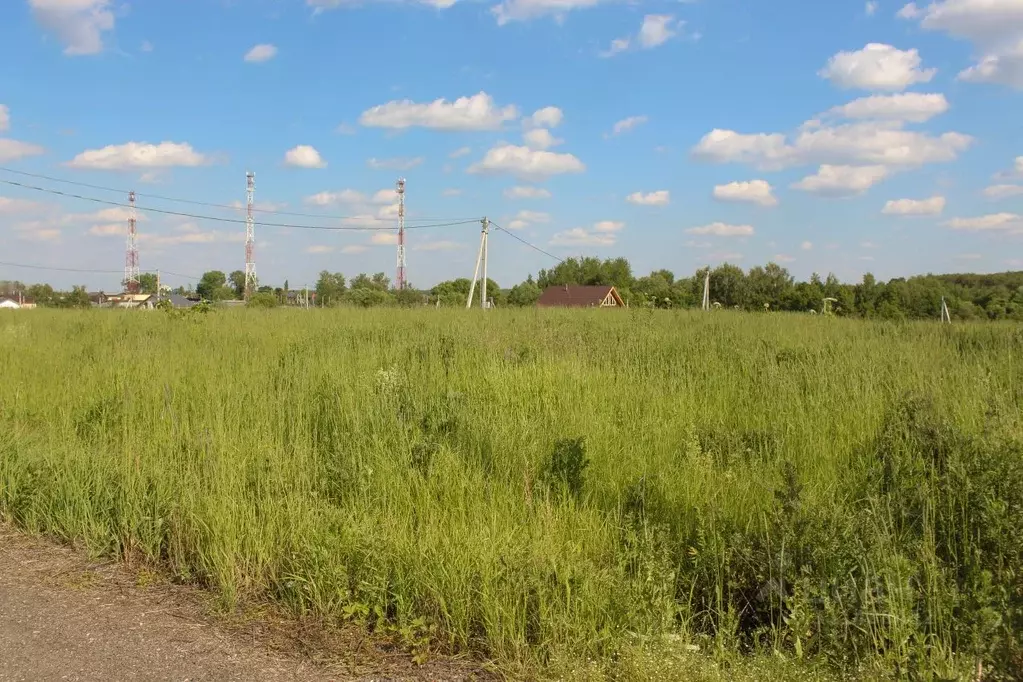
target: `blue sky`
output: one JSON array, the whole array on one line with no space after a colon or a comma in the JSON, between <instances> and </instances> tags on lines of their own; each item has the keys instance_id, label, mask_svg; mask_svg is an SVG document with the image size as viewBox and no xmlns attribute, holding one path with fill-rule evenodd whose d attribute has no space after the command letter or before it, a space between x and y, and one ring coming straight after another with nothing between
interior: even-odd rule
<instances>
[{"instance_id":1,"label":"blue sky","mask_svg":"<svg viewBox=\"0 0 1023 682\"><path fill-rule=\"evenodd\" d=\"M319 270L395 273L393 181L406 177L409 225L472 219L484 216L555 255L627 256L639 275L663 266L683 275L727 260L748 267L775 259L801 278L815 271L854 281L868 270L883 278L929 272L1023 269L1023 0L941 0L928 4L834 0L829 2L525 0L479 1L197 0L187 3L98 0L11 0L0 4L0 167L121 190L112 192L0 172L2 179L123 203L128 188L139 192L140 267L197 275L208 269L244 269L243 224L154 213L147 207L238 220L242 211L168 201L154 196L228 205L245 201L245 171L256 172L257 209L258 221L306 226L385 228L376 232L257 227L256 270L263 283L313 284ZM0 262L114 271L110 274L33 271L0 266L0 278L117 288L123 266L127 209L0 184ZM470 223L408 231L408 277L417 287L472 273L480 228ZM490 240L490 276L508 286L554 261L497 231Z\"/></svg>"}]
</instances>

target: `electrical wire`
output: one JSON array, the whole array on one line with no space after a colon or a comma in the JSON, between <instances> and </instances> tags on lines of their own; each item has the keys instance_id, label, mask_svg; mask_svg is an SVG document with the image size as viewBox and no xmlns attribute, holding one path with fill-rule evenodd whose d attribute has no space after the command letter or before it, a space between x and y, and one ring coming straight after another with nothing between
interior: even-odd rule
<instances>
[{"instance_id":1,"label":"electrical wire","mask_svg":"<svg viewBox=\"0 0 1023 682\"><path fill-rule=\"evenodd\" d=\"M527 246L561 263L565 260L542 249L495 223L490 222L490 226L507 234Z\"/></svg>"},{"instance_id":2,"label":"electrical wire","mask_svg":"<svg viewBox=\"0 0 1023 682\"><path fill-rule=\"evenodd\" d=\"M122 270L81 269L77 268L68 268L4 262L0 262L0 266L39 270L68 272L94 274L123 274ZM140 270L140 273L155 273L166 274L198 281L202 278L162 269L148 269L146 270Z\"/></svg>"},{"instance_id":3,"label":"electrical wire","mask_svg":"<svg viewBox=\"0 0 1023 682\"><path fill-rule=\"evenodd\" d=\"M106 205L126 208L130 208L130 204L75 194L53 189L35 186L9 180L0 179L0 183L40 192ZM332 231L391 231L394 227L354 226L321 226L280 223L256 222L260 227ZM246 220L203 215L135 205L136 210L141 211L195 219L236 224L245 224ZM414 225L405 225L406 230L453 226L477 223L478 219L465 220ZM380 220L384 219L373 217L350 216L342 219L364 220L362 219Z\"/></svg>"},{"instance_id":4,"label":"electrical wire","mask_svg":"<svg viewBox=\"0 0 1023 682\"><path fill-rule=\"evenodd\" d=\"M27 177L92 189L126 195L130 190L114 188L17 170L0 166L0 171ZM275 215L324 219L346 219L355 218L387 222L393 222L393 218L388 218L364 216L345 216L292 212L254 207L253 212ZM136 196L145 197L156 200L236 211L245 209L245 205L233 205L199 201L146 193L136 192ZM418 218L406 218L406 222L434 222L457 221L462 219L423 217Z\"/></svg>"}]
</instances>

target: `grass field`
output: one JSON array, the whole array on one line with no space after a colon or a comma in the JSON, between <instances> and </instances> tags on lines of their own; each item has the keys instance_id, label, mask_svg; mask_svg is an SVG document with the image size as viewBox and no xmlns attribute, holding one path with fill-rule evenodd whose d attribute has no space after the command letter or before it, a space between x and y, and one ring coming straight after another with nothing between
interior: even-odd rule
<instances>
[{"instance_id":1,"label":"grass field","mask_svg":"<svg viewBox=\"0 0 1023 682\"><path fill-rule=\"evenodd\" d=\"M796 315L643 311L237 311L175 317L162 313L20 311L0 316L0 513L27 528L86 543L93 552L158 560L179 578L209 586L229 606L239 598L270 599L302 614L392 630L422 656L434 650L472 653L514 675L580 679L808 679L861 678L966 679L982 660L986 679L1015 679L1023 665L1023 328L1007 325L883 324Z\"/></svg>"}]
</instances>

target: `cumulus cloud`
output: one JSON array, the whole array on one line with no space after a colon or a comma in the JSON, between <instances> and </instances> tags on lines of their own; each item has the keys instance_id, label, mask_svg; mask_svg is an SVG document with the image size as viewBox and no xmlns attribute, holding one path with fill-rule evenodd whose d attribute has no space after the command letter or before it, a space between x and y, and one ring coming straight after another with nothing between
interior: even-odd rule
<instances>
[{"instance_id":1,"label":"cumulus cloud","mask_svg":"<svg viewBox=\"0 0 1023 682\"><path fill-rule=\"evenodd\" d=\"M874 0L867 0L865 7L865 12L867 16L872 16L875 14L878 7L878 3Z\"/></svg>"},{"instance_id":2,"label":"cumulus cloud","mask_svg":"<svg viewBox=\"0 0 1023 682\"><path fill-rule=\"evenodd\" d=\"M634 45L642 49L651 49L659 46L678 35L678 29L685 23L675 19L674 15L666 14L649 14L644 16L640 27L635 37L629 36L614 39L607 50L600 53L601 57L609 57L627 50Z\"/></svg>"},{"instance_id":3,"label":"cumulus cloud","mask_svg":"<svg viewBox=\"0 0 1023 682\"><path fill-rule=\"evenodd\" d=\"M463 146L449 153L448 157L452 159L459 158L467 155L471 153L471 148L467 146Z\"/></svg>"},{"instance_id":4,"label":"cumulus cloud","mask_svg":"<svg viewBox=\"0 0 1023 682\"><path fill-rule=\"evenodd\" d=\"M870 43L860 50L849 52L843 51L832 56L822 70L818 72L820 76L829 80L838 87L846 89L883 90L900 91L915 83L929 82L935 75L937 69L921 69L922 61L917 50L913 49L903 51L890 45L878 43Z\"/></svg>"},{"instance_id":5,"label":"cumulus cloud","mask_svg":"<svg viewBox=\"0 0 1023 682\"><path fill-rule=\"evenodd\" d=\"M593 231L597 233L614 233L620 231L625 227L625 223L621 221L616 221L607 220L596 222L593 226Z\"/></svg>"},{"instance_id":6,"label":"cumulus cloud","mask_svg":"<svg viewBox=\"0 0 1023 682\"><path fill-rule=\"evenodd\" d=\"M547 16L559 18L563 17L572 10L592 7L598 4L599 0L504 0L499 4L491 8L491 12L496 18L498 25L504 25L510 22L519 21L526 21Z\"/></svg>"},{"instance_id":7,"label":"cumulus cloud","mask_svg":"<svg viewBox=\"0 0 1023 682\"><path fill-rule=\"evenodd\" d=\"M94 55L103 51L103 35L114 28L115 20L110 0L29 0L29 6L35 19L44 29L53 34L65 46L64 53L69 56Z\"/></svg>"},{"instance_id":8,"label":"cumulus cloud","mask_svg":"<svg viewBox=\"0 0 1023 682\"><path fill-rule=\"evenodd\" d=\"M750 181L732 182L722 185L714 186L713 193L714 198L722 201L754 203L762 206L769 207L777 205L778 201L772 192L773 188L767 181L758 179Z\"/></svg>"},{"instance_id":9,"label":"cumulus cloud","mask_svg":"<svg viewBox=\"0 0 1023 682\"><path fill-rule=\"evenodd\" d=\"M535 128L526 131L523 135L524 141L529 148L537 150L543 150L563 143L564 140L554 137L546 128Z\"/></svg>"},{"instance_id":10,"label":"cumulus cloud","mask_svg":"<svg viewBox=\"0 0 1023 682\"><path fill-rule=\"evenodd\" d=\"M923 9L910 2L897 15L908 20L918 20L921 29L942 32L954 38L969 41L978 55L977 63L960 72L958 76L963 81L996 83L1023 89L1023 4L1017 0L936 0Z\"/></svg>"},{"instance_id":11,"label":"cumulus cloud","mask_svg":"<svg viewBox=\"0 0 1023 682\"><path fill-rule=\"evenodd\" d=\"M327 245L311 245L305 249L306 253L313 254L320 254L329 253L334 251L334 247Z\"/></svg>"},{"instance_id":12,"label":"cumulus cloud","mask_svg":"<svg viewBox=\"0 0 1023 682\"><path fill-rule=\"evenodd\" d=\"M551 197L551 192L543 188L528 186L515 186L510 188L506 188L503 193L505 198L514 199L545 199Z\"/></svg>"},{"instance_id":13,"label":"cumulus cloud","mask_svg":"<svg viewBox=\"0 0 1023 682\"><path fill-rule=\"evenodd\" d=\"M773 261L781 264L794 262L796 260L795 257L785 254L777 254L773 257Z\"/></svg>"},{"instance_id":14,"label":"cumulus cloud","mask_svg":"<svg viewBox=\"0 0 1023 682\"><path fill-rule=\"evenodd\" d=\"M813 249L813 245L812 242L808 241L803 241L799 247L803 250L808 251Z\"/></svg>"},{"instance_id":15,"label":"cumulus cloud","mask_svg":"<svg viewBox=\"0 0 1023 682\"><path fill-rule=\"evenodd\" d=\"M508 228L513 230L522 229L532 224L539 223L549 223L551 218L549 213L526 210L521 210L509 221Z\"/></svg>"},{"instance_id":16,"label":"cumulus cloud","mask_svg":"<svg viewBox=\"0 0 1023 682\"><path fill-rule=\"evenodd\" d=\"M244 56L244 61L251 63L260 63L268 61L274 58L278 51L277 47L271 44L258 44L251 48Z\"/></svg>"},{"instance_id":17,"label":"cumulus cloud","mask_svg":"<svg viewBox=\"0 0 1023 682\"><path fill-rule=\"evenodd\" d=\"M973 138L962 133L949 132L934 136L922 132L905 130L902 121L868 121L831 126L804 126L791 140L781 133L742 134L731 130L715 129L705 135L693 149L692 154L696 158L718 163L744 163L766 170L776 170L788 167L812 164L849 164L880 165L909 168L926 164L952 161L972 144Z\"/></svg>"},{"instance_id":18,"label":"cumulus cloud","mask_svg":"<svg viewBox=\"0 0 1023 682\"><path fill-rule=\"evenodd\" d=\"M706 225L690 228L686 230L687 233L697 235L709 235L722 237L745 236L751 236L755 234L754 228L750 225L743 224L739 225L716 222Z\"/></svg>"},{"instance_id":19,"label":"cumulus cloud","mask_svg":"<svg viewBox=\"0 0 1023 682\"><path fill-rule=\"evenodd\" d=\"M560 108L553 106L547 106L536 111L531 115L523 120L523 125L528 128L556 128L563 121L564 115Z\"/></svg>"},{"instance_id":20,"label":"cumulus cloud","mask_svg":"<svg viewBox=\"0 0 1023 682\"><path fill-rule=\"evenodd\" d=\"M630 193L626 198L626 201L635 205L658 206L664 206L670 203L670 190L658 190L647 193L637 192Z\"/></svg>"},{"instance_id":21,"label":"cumulus cloud","mask_svg":"<svg viewBox=\"0 0 1023 682\"><path fill-rule=\"evenodd\" d=\"M5 105L0 104L0 132L5 132L9 129L10 125L10 121L9 108Z\"/></svg>"},{"instance_id":22,"label":"cumulus cloud","mask_svg":"<svg viewBox=\"0 0 1023 682\"><path fill-rule=\"evenodd\" d=\"M612 135L618 135L622 133L633 129L638 126L648 122L648 117L644 115L639 115L637 116L631 116L616 122L612 129Z\"/></svg>"},{"instance_id":23,"label":"cumulus cloud","mask_svg":"<svg viewBox=\"0 0 1023 682\"><path fill-rule=\"evenodd\" d=\"M827 113L849 119L894 120L921 123L946 112L949 108L948 102L943 94L905 93L898 93L889 95L871 95L854 100L844 105L834 107Z\"/></svg>"},{"instance_id":24,"label":"cumulus cloud","mask_svg":"<svg viewBox=\"0 0 1023 682\"><path fill-rule=\"evenodd\" d=\"M366 195L356 190L350 189L344 189L334 192L325 191L306 197L304 201L306 204L323 207L340 204L352 204L369 203Z\"/></svg>"},{"instance_id":25,"label":"cumulus cloud","mask_svg":"<svg viewBox=\"0 0 1023 682\"><path fill-rule=\"evenodd\" d=\"M378 159L374 157L367 160L367 166L372 169L377 170L408 170L420 165L424 162L424 157L402 157L387 159Z\"/></svg>"},{"instance_id":26,"label":"cumulus cloud","mask_svg":"<svg viewBox=\"0 0 1023 682\"><path fill-rule=\"evenodd\" d=\"M490 95L482 91L470 97L462 97L450 102L442 98L426 103L416 103L410 100L397 100L369 108L361 114L359 121L362 126L395 129L405 129L417 127L446 131L497 130L506 122L517 119L519 115L517 107L513 105L502 107L497 106Z\"/></svg>"},{"instance_id":27,"label":"cumulus cloud","mask_svg":"<svg viewBox=\"0 0 1023 682\"><path fill-rule=\"evenodd\" d=\"M856 195L864 192L875 184L886 178L889 172L885 166L843 166L826 164L820 166L817 173L806 177L792 185L793 188L828 197L844 197Z\"/></svg>"},{"instance_id":28,"label":"cumulus cloud","mask_svg":"<svg viewBox=\"0 0 1023 682\"><path fill-rule=\"evenodd\" d=\"M33 156L41 155L45 152L44 148L37 145L6 138L0 138L0 163L4 163L14 161Z\"/></svg>"},{"instance_id":29,"label":"cumulus cloud","mask_svg":"<svg viewBox=\"0 0 1023 682\"><path fill-rule=\"evenodd\" d=\"M956 230L969 231L989 231L1006 232L1014 234L1023 232L1023 216L1012 213L1003 212L970 218L954 218L944 223L949 227Z\"/></svg>"},{"instance_id":30,"label":"cumulus cloud","mask_svg":"<svg viewBox=\"0 0 1023 682\"><path fill-rule=\"evenodd\" d=\"M298 145L285 153L285 164L292 167L309 168L324 168L328 165L321 157L319 152L313 147L308 145Z\"/></svg>"},{"instance_id":31,"label":"cumulus cloud","mask_svg":"<svg viewBox=\"0 0 1023 682\"><path fill-rule=\"evenodd\" d=\"M200 166L209 163L209 159L204 155L195 151L189 143L162 142L156 145L144 142L129 142L121 145L111 145L99 149L87 150L74 157L67 165L74 168L87 169L116 170L148 168L190 167Z\"/></svg>"},{"instance_id":32,"label":"cumulus cloud","mask_svg":"<svg viewBox=\"0 0 1023 682\"><path fill-rule=\"evenodd\" d=\"M601 232L591 231L580 227L560 232L555 234L550 241L550 245L561 246L611 246L615 244L617 240L617 236L612 232Z\"/></svg>"},{"instance_id":33,"label":"cumulus cloud","mask_svg":"<svg viewBox=\"0 0 1023 682\"><path fill-rule=\"evenodd\" d=\"M396 232L386 231L380 231L372 234L370 241L373 245L396 245L398 240Z\"/></svg>"},{"instance_id":34,"label":"cumulus cloud","mask_svg":"<svg viewBox=\"0 0 1023 682\"><path fill-rule=\"evenodd\" d=\"M527 181L534 180L542 180L554 175L583 172L586 167L578 158L569 153L558 153L542 150L533 150L526 146L503 145L490 148L482 160L471 165L467 172L474 174L510 174Z\"/></svg>"},{"instance_id":35,"label":"cumulus cloud","mask_svg":"<svg viewBox=\"0 0 1023 682\"><path fill-rule=\"evenodd\" d=\"M984 196L991 199L1001 199L1010 197L1023 195L1023 185L998 184L987 187L983 191Z\"/></svg>"},{"instance_id":36,"label":"cumulus cloud","mask_svg":"<svg viewBox=\"0 0 1023 682\"><path fill-rule=\"evenodd\" d=\"M358 244L356 245L348 245L342 248L341 251L344 254L358 254L363 253L369 249L364 245Z\"/></svg>"},{"instance_id":37,"label":"cumulus cloud","mask_svg":"<svg viewBox=\"0 0 1023 682\"><path fill-rule=\"evenodd\" d=\"M882 209L882 214L909 216L932 215L937 215L941 213L945 207L946 201L944 197L940 196L936 196L921 200L906 199L888 200Z\"/></svg>"}]
</instances>

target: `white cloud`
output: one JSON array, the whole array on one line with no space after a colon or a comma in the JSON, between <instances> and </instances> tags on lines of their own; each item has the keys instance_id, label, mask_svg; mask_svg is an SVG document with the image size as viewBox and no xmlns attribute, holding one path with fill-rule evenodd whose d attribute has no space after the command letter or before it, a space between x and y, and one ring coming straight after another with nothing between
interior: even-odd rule
<instances>
[{"instance_id":1,"label":"white cloud","mask_svg":"<svg viewBox=\"0 0 1023 682\"><path fill-rule=\"evenodd\" d=\"M0 132L5 132L9 130L10 124L9 108L5 105L0 104Z\"/></svg>"},{"instance_id":2,"label":"white cloud","mask_svg":"<svg viewBox=\"0 0 1023 682\"><path fill-rule=\"evenodd\" d=\"M448 154L449 158L453 159L465 156L471 153L471 148L467 146L463 146L455 150Z\"/></svg>"},{"instance_id":3,"label":"white cloud","mask_svg":"<svg viewBox=\"0 0 1023 682\"><path fill-rule=\"evenodd\" d=\"M334 251L334 247L326 245L313 245L306 248L306 253L313 254L320 254L329 253Z\"/></svg>"},{"instance_id":4,"label":"white cloud","mask_svg":"<svg viewBox=\"0 0 1023 682\"><path fill-rule=\"evenodd\" d=\"M251 48L244 56L244 61L251 63L260 63L268 61L272 59L276 56L278 51L277 47L271 44L258 44Z\"/></svg>"},{"instance_id":5,"label":"white cloud","mask_svg":"<svg viewBox=\"0 0 1023 682\"><path fill-rule=\"evenodd\" d=\"M675 21L673 15L657 15L652 14L644 16L638 35L638 39L641 46L645 48L652 48L661 45L677 34L673 27Z\"/></svg>"},{"instance_id":6,"label":"white cloud","mask_svg":"<svg viewBox=\"0 0 1023 682\"><path fill-rule=\"evenodd\" d=\"M773 257L773 261L781 264L794 262L796 259L792 256L784 254L777 254Z\"/></svg>"},{"instance_id":7,"label":"white cloud","mask_svg":"<svg viewBox=\"0 0 1023 682\"><path fill-rule=\"evenodd\" d=\"M32 156L42 155L45 151L41 146L10 139L0 138L0 163L18 160Z\"/></svg>"},{"instance_id":8,"label":"white cloud","mask_svg":"<svg viewBox=\"0 0 1023 682\"><path fill-rule=\"evenodd\" d=\"M612 129L612 135L617 135L632 129L647 122L648 117L644 115L637 116L630 116L615 123Z\"/></svg>"},{"instance_id":9,"label":"white cloud","mask_svg":"<svg viewBox=\"0 0 1023 682\"><path fill-rule=\"evenodd\" d=\"M813 249L813 243L809 241L803 241L800 246L801 250L808 251Z\"/></svg>"},{"instance_id":10,"label":"white cloud","mask_svg":"<svg viewBox=\"0 0 1023 682\"><path fill-rule=\"evenodd\" d=\"M355 245L348 245L342 248L341 251L344 254L358 254L366 252L369 249L365 245L357 244Z\"/></svg>"},{"instance_id":11,"label":"white cloud","mask_svg":"<svg viewBox=\"0 0 1023 682\"><path fill-rule=\"evenodd\" d=\"M543 188L527 186L515 186L504 190L503 194L505 198L514 199L542 199L550 198L551 194L549 190Z\"/></svg>"},{"instance_id":12,"label":"white cloud","mask_svg":"<svg viewBox=\"0 0 1023 682\"><path fill-rule=\"evenodd\" d=\"M391 159L383 159L371 158L367 160L367 166L372 169L377 170L408 170L420 165L424 162L424 157L418 157L410 158L400 157Z\"/></svg>"},{"instance_id":13,"label":"white cloud","mask_svg":"<svg viewBox=\"0 0 1023 682\"><path fill-rule=\"evenodd\" d=\"M397 202L398 197L395 189L391 188L387 188L376 191L370 201L375 204L389 204Z\"/></svg>"},{"instance_id":14,"label":"white cloud","mask_svg":"<svg viewBox=\"0 0 1023 682\"><path fill-rule=\"evenodd\" d=\"M597 233L614 233L623 229L626 224L621 221L614 221L606 220L596 222L593 226L593 231Z\"/></svg>"},{"instance_id":15,"label":"white cloud","mask_svg":"<svg viewBox=\"0 0 1023 682\"><path fill-rule=\"evenodd\" d=\"M187 143L163 142L156 145L144 142L129 142L121 145L112 145L99 149L87 150L77 155L67 165L74 168L89 169L118 170L142 168L195 167L208 163L209 159L204 155L197 152Z\"/></svg>"},{"instance_id":16,"label":"white cloud","mask_svg":"<svg viewBox=\"0 0 1023 682\"><path fill-rule=\"evenodd\" d=\"M912 93L897 93L889 95L871 95L854 100L844 105L833 107L828 113L850 119L874 119L897 120L920 123L946 112L949 108L948 102L943 94L928 94Z\"/></svg>"},{"instance_id":17,"label":"white cloud","mask_svg":"<svg viewBox=\"0 0 1023 682\"><path fill-rule=\"evenodd\" d=\"M710 224L687 229L686 232L690 234L701 235L708 235L724 237L741 236L752 236L755 232L754 228L750 225L740 225L728 224L720 222L715 222Z\"/></svg>"},{"instance_id":18,"label":"white cloud","mask_svg":"<svg viewBox=\"0 0 1023 682\"><path fill-rule=\"evenodd\" d=\"M550 239L550 244L557 246L613 246L617 240L615 233L601 232L592 232L580 227L576 227L569 230L557 233Z\"/></svg>"},{"instance_id":19,"label":"white cloud","mask_svg":"<svg viewBox=\"0 0 1023 682\"><path fill-rule=\"evenodd\" d=\"M515 21L525 21L546 16L563 17L571 10L592 7L598 4L599 0L504 0L499 4L491 8L491 12L496 18L498 25L503 25Z\"/></svg>"},{"instance_id":20,"label":"white cloud","mask_svg":"<svg viewBox=\"0 0 1023 682\"><path fill-rule=\"evenodd\" d=\"M296 167L313 169L314 168L324 168L328 165L321 157L319 153L314 147L307 145L298 145L285 153L285 164L289 166Z\"/></svg>"},{"instance_id":21,"label":"white cloud","mask_svg":"<svg viewBox=\"0 0 1023 682\"><path fill-rule=\"evenodd\" d=\"M756 179L751 181L733 182L713 187L713 197L722 201L754 203L766 207L776 206L778 202L772 193L772 186L765 180Z\"/></svg>"},{"instance_id":22,"label":"white cloud","mask_svg":"<svg viewBox=\"0 0 1023 682\"><path fill-rule=\"evenodd\" d=\"M980 260L984 257L980 254L974 253L963 253L955 256L955 260Z\"/></svg>"},{"instance_id":23,"label":"white cloud","mask_svg":"<svg viewBox=\"0 0 1023 682\"><path fill-rule=\"evenodd\" d=\"M526 131L523 135L524 141L529 148L537 150L543 150L563 143L564 140L554 137L546 128L535 128Z\"/></svg>"},{"instance_id":24,"label":"white cloud","mask_svg":"<svg viewBox=\"0 0 1023 682\"><path fill-rule=\"evenodd\" d=\"M546 223L550 222L551 217L549 213L526 210L520 210L511 220L508 224L508 228L513 230L522 229L534 223Z\"/></svg>"},{"instance_id":25,"label":"white cloud","mask_svg":"<svg viewBox=\"0 0 1023 682\"><path fill-rule=\"evenodd\" d=\"M353 7L358 5L350 0L305 0L306 5L314 8L314 15L326 10L335 9L342 7ZM456 0L413 0L417 3L438 9L446 9L452 7L456 2Z\"/></svg>"},{"instance_id":26,"label":"white cloud","mask_svg":"<svg viewBox=\"0 0 1023 682\"><path fill-rule=\"evenodd\" d=\"M744 256L743 254L735 252L719 252L715 253L709 254L709 258L712 260L724 262L730 262L743 260Z\"/></svg>"},{"instance_id":27,"label":"white cloud","mask_svg":"<svg viewBox=\"0 0 1023 682\"><path fill-rule=\"evenodd\" d=\"M971 231L1005 231L1011 233L1023 232L1023 216L1011 213L1003 212L1002 213L992 214L971 218L955 218L944 223L949 227L956 230Z\"/></svg>"},{"instance_id":28,"label":"white cloud","mask_svg":"<svg viewBox=\"0 0 1023 682\"><path fill-rule=\"evenodd\" d=\"M16 199L0 196L0 215L12 215L36 212L43 208L42 204L28 200Z\"/></svg>"},{"instance_id":29,"label":"white cloud","mask_svg":"<svg viewBox=\"0 0 1023 682\"><path fill-rule=\"evenodd\" d=\"M363 193L350 189L345 189L335 192L322 192L306 197L304 201L308 204L322 207L340 204L363 204L368 202L367 198Z\"/></svg>"},{"instance_id":30,"label":"white cloud","mask_svg":"<svg viewBox=\"0 0 1023 682\"><path fill-rule=\"evenodd\" d=\"M955 38L970 41L979 57L977 63L959 73L959 78L966 81L999 83L1023 90L1023 3L1018 0L936 0L923 9L910 2L897 15L905 19L918 20L924 30L943 32Z\"/></svg>"},{"instance_id":31,"label":"white cloud","mask_svg":"<svg viewBox=\"0 0 1023 682\"><path fill-rule=\"evenodd\" d=\"M1023 195L1023 185L1018 185L1001 184L989 186L983 190L983 195L991 199L999 199Z\"/></svg>"},{"instance_id":32,"label":"white cloud","mask_svg":"<svg viewBox=\"0 0 1023 682\"><path fill-rule=\"evenodd\" d=\"M781 133L742 134L731 130L716 129L705 135L692 151L694 157L720 163L744 163L768 170L811 164L854 164L914 167L926 164L952 161L973 143L973 137L952 131L934 137L922 132L904 130L901 121L870 121L831 126L805 127L790 141Z\"/></svg>"},{"instance_id":33,"label":"white cloud","mask_svg":"<svg viewBox=\"0 0 1023 682\"><path fill-rule=\"evenodd\" d=\"M474 174L511 174L525 180L541 180L554 175L583 172L586 167L578 158L569 153L558 153L541 150L533 150L526 146L504 145L490 148L482 160L470 166L467 172Z\"/></svg>"},{"instance_id":34,"label":"white cloud","mask_svg":"<svg viewBox=\"0 0 1023 682\"><path fill-rule=\"evenodd\" d=\"M440 241L420 243L413 246L413 250L420 251L446 251L459 250L465 248L464 244L457 242L445 240Z\"/></svg>"},{"instance_id":35,"label":"white cloud","mask_svg":"<svg viewBox=\"0 0 1023 682\"><path fill-rule=\"evenodd\" d=\"M645 194L641 192L633 192L626 197L626 201L635 205L658 206L664 206L670 203L670 190L657 190Z\"/></svg>"},{"instance_id":36,"label":"white cloud","mask_svg":"<svg viewBox=\"0 0 1023 682\"><path fill-rule=\"evenodd\" d=\"M143 53L148 53L153 52L154 48L153 44L149 41L143 41L140 46L140 51L145 52Z\"/></svg>"},{"instance_id":37,"label":"white cloud","mask_svg":"<svg viewBox=\"0 0 1023 682\"><path fill-rule=\"evenodd\" d=\"M819 74L841 88L855 88L867 90L889 90L900 91L915 83L929 82L935 75L937 69L921 69L921 59L916 49L900 50L890 45L878 43L869 43L863 49L853 52L840 52L831 57Z\"/></svg>"},{"instance_id":38,"label":"white cloud","mask_svg":"<svg viewBox=\"0 0 1023 682\"><path fill-rule=\"evenodd\" d=\"M885 166L849 166L829 165L825 164L820 166L817 173L806 177L792 185L793 188L829 197L842 197L851 196L862 193L885 178L889 172Z\"/></svg>"},{"instance_id":39,"label":"white cloud","mask_svg":"<svg viewBox=\"0 0 1023 682\"><path fill-rule=\"evenodd\" d=\"M442 191L442 196L447 197L455 197L459 196L464 192L458 188L448 188Z\"/></svg>"},{"instance_id":40,"label":"white cloud","mask_svg":"<svg viewBox=\"0 0 1023 682\"><path fill-rule=\"evenodd\" d=\"M942 196L935 196L927 199L919 200L907 199L891 200L887 201L882 210L882 214L909 216L932 215L939 215L944 209L947 200Z\"/></svg>"},{"instance_id":41,"label":"white cloud","mask_svg":"<svg viewBox=\"0 0 1023 682\"><path fill-rule=\"evenodd\" d=\"M498 107L487 93L482 91L470 97L461 97L451 102L441 98L428 103L416 103L410 100L397 100L369 108L361 114L359 121L362 126L396 129L405 129L416 127L447 131L495 130L500 128L504 122L515 120L519 115L517 107L513 105Z\"/></svg>"},{"instance_id":42,"label":"white cloud","mask_svg":"<svg viewBox=\"0 0 1023 682\"><path fill-rule=\"evenodd\" d=\"M534 127L539 128L556 128L563 120L564 116L562 110L554 106L546 106L536 111L530 116L524 119L523 125L528 128Z\"/></svg>"},{"instance_id":43,"label":"white cloud","mask_svg":"<svg viewBox=\"0 0 1023 682\"><path fill-rule=\"evenodd\" d=\"M684 23L675 19L673 15L663 14L649 14L644 16L640 27L635 37L627 36L614 39L607 50L600 53L600 57L610 57L627 50L635 44L642 49L651 49L659 46L678 35L678 30Z\"/></svg>"},{"instance_id":44,"label":"white cloud","mask_svg":"<svg viewBox=\"0 0 1023 682\"><path fill-rule=\"evenodd\" d=\"M64 54L70 56L91 55L100 53L103 49L103 33L113 30L115 23L114 15L110 10L110 0L29 0L29 5L36 20L48 31L54 34L65 47Z\"/></svg>"},{"instance_id":45,"label":"white cloud","mask_svg":"<svg viewBox=\"0 0 1023 682\"><path fill-rule=\"evenodd\" d=\"M370 242L375 245L396 245L398 240L396 232L387 231L387 232L382 231L373 233L371 237Z\"/></svg>"},{"instance_id":46,"label":"white cloud","mask_svg":"<svg viewBox=\"0 0 1023 682\"><path fill-rule=\"evenodd\" d=\"M349 135L354 135L357 131L356 127L346 122L341 122L335 130L338 134Z\"/></svg>"},{"instance_id":47,"label":"white cloud","mask_svg":"<svg viewBox=\"0 0 1023 682\"><path fill-rule=\"evenodd\" d=\"M875 14L878 7L878 3L874 0L867 0L865 7L865 12L867 16L872 16Z\"/></svg>"}]
</instances>

